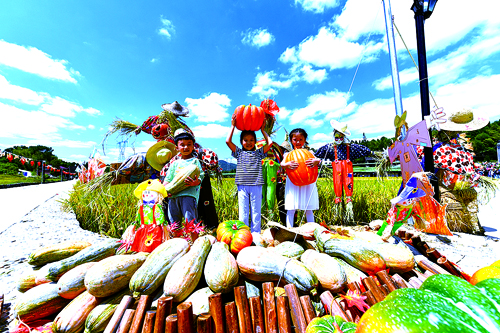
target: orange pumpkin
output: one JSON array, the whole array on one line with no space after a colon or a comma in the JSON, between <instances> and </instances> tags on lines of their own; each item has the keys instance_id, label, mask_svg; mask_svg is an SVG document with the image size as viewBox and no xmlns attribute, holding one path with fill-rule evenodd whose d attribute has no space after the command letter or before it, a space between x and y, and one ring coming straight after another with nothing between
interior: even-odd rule
<instances>
[{"instance_id":1,"label":"orange pumpkin","mask_svg":"<svg viewBox=\"0 0 500 333\"><path fill-rule=\"evenodd\" d=\"M260 107L254 105L248 104L250 105L241 105L236 108L234 113L236 116L236 125L235 123L236 128L242 131L244 130L257 131L261 128L263 123L265 119L265 114L264 110Z\"/></svg>"},{"instance_id":2,"label":"orange pumpkin","mask_svg":"<svg viewBox=\"0 0 500 333\"><path fill-rule=\"evenodd\" d=\"M242 222L237 220L228 220L230 221L221 222L217 229L217 240L225 243L230 246L230 249L233 254L238 254L240 250L252 244L253 238L249 227Z\"/></svg>"},{"instance_id":3,"label":"orange pumpkin","mask_svg":"<svg viewBox=\"0 0 500 333\"><path fill-rule=\"evenodd\" d=\"M295 149L287 154L285 157L285 162L295 161L299 163L299 167L293 170L289 169L286 169L287 176L292 183L297 186L303 186L311 184L315 182L318 176L318 167L316 166L312 168L308 167L304 162L309 159L314 158L314 156L309 150L305 149Z\"/></svg>"}]
</instances>

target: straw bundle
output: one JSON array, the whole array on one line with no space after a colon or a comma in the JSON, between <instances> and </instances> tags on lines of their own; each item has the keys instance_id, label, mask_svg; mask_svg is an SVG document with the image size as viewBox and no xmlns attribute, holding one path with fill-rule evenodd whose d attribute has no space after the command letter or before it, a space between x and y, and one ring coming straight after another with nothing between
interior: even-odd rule
<instances>
[{"instance_id":1,"label":"straw bundle","mask_svg":"<svg viewBox=\"0 0 500 333\"><path fill-rule=\"evenodd\" d=\"M442 187L440 188L441 196L441 205L447 204L446 211L446 217L448 226L451 231L477 234L481 233L481 229L477 215L478 209L477 193L474 188L458 189L451 191Z\"/></svg>"}]
</instances>

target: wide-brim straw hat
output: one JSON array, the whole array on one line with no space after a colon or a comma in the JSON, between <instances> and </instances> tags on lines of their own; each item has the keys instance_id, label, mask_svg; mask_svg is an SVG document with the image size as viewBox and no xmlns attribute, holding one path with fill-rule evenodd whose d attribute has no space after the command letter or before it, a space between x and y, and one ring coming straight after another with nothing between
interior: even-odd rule
<instances>
[{"instance_id":1,"label":"wide-brim straw hat","mask_svg":"<svg viewBox=\"0 0 500 333\"><path fill-rule=\"evenodd\" d=\"M146 154L146 159L148 163L152 167L156 170L160 171L171 158L177 154L177 150L175 145L168 141L160 141L155 144L151 146L148 150Z\"/></svg>"},{"instance_id":2,"label":"wide-brim straw hat","mask_svg":"<svg viewBox=\"0 0 500 333\"><path fill-rule=\"evenodd\" d=\"M449 115L445 123L440 124L440 129L450 131L455 131L459 132L472 131L480 129L484 127L489 123L489 119L485 116L477 112L475 114L471 109L467 109L463 109L458 111L445 112Z\"/></svg>"},{"instance_id":3,"label":"wide-brim straw hat","mask_svg":"<svg viewBox=\"0 0 500 333\"><path fill-rule=\"evenodd\" d=\"M179 116L188 116L188 115L190 111L188 108L183 106L176 101L173 103L167 103L162 105L163 110L169 111L173 113L174 115Z\"/></svg>"},{"instance_id":4,"label":"wide-brim straw hat","mask_svg":"<svg viewBox=\"0 0 500 333\"><path fill-rule=\"evenodd\" d=\"M142 199L142 193L146 190L153 191L162 195L167 198L168 194L165 188L161 182L157 179L151 180L153 179L149 179L139 184L138 187L134 190L134 194L138 199Z\"/></svg>"},{"instance_id":5,"label":"wide-brim straw hat","mask_svg":"<svg viewBox=\"0 0 500 333\"><path fill-rule=\"evenodd\" d=\"M341 133L346 136L350 136L351 134L349 130L347 128L347 124L345 123L341 123L338 121L334 119L333 118L330 122L330 123L334 130L335 130Z\"/></svg>"}]
</instances>

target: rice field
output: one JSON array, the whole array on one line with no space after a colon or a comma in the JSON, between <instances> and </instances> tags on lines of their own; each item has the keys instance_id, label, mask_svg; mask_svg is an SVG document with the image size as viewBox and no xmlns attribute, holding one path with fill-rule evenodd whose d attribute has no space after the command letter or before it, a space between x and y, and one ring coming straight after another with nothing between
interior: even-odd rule
<instances>
[{"instance_id":1,"label":"rice field","mask_svg":"<svg viewBox=\"0 0 500 333\"><path fill-rule=\"evenodd\" d=\"M113 237L119 237L130 223L134 220L137 210L137 200L132 193L138 184L117 185L105 188L104 190L87 193L82 185L77 184L68 199L62 201L64 210L74 212L82 228ZM355 177L353 199L354 223L361 224L369 222L375 219L384 219L390 207L389 200L396 196L401 180L400 178L387 178L383 181L370 177ZM236 187L233 178L226 178L220 183L212 179L213 193L216 207L220 221L238 219L238 203ZM320 178L317 183L320 203L320 209L314 212L316 221L324 221L329 224L340 225L347 225L340 216L336 215L333 205L334 197L333 182L327 178ZM277 221L278 211L276 206L272 211L262 211L263 227L268 220ZM302 219L301 213L297 219Z\"/></svg>"}]
</instances>

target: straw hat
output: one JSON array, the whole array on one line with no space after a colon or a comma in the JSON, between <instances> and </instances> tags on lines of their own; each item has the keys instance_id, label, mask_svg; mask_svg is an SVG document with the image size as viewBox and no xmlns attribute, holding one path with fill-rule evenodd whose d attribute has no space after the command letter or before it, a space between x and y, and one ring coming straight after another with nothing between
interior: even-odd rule
<instances>
[{"instance_id":1,"label":"straw hat","mask_svg":"<svg viewBox=\"0 0 500 333\"><path fill-rule=\"evenodd\" d=\"M146 154L146 159L148 163L152 167L156 170L160 171L163 167L171 158L177 154L176 146L170 142L166 141L160 141L155 144L151 146L148 150Z\"/></svg>"},{"instance_id":2,"label":"straw hat","mask_svg":"<svg viewBox=\"0 0 500 333\"><path fill-rule=\"evenodd\" d=\"M442 130L461 132L477 130L484 127L489 123L489 119L483 115L475 115L471 109L463 109L458 111L447 112L449 115L447 121L439 125Z\"/></svg>"},{"instance_id":3,"label":"straw hat","mask_svg":"<svg viewBox=\"0 0 500 333\"><path fill-rule=\"evenodd\" d=\"M179 116L188 116L190 110L188 108L181 105L176 101L173 103L167 103L162 105L163 110L172 112L174 115Z\"/></svg>"},{"instance_id":4,"label":"straw hat","mask_svg":"<svg viewBox=\"0 0 500 333\"><path fill-rule=\"evenodd\" d=\"M330 122L330 123L334 130L335 130L341 133L346 136L350 136L351 134L349 130L347 128L347 124L345 123L341 123L334 119L333 118Z\"/></svg>"},{"instance_id":5,"label":"straw hat","mask_svg":"<svg viewBox=\"0 0 500 333\"><path fill-rule=\"evenodd\" d=\"M150 179L139 184L137 188L134 190L134 194L138 199L142 199L142 195L143 191L147 190L156 192L164 196L165 197L169 196L165 188L161 182L157 179L152 180Z\"/></svg>"}]
</instances>

